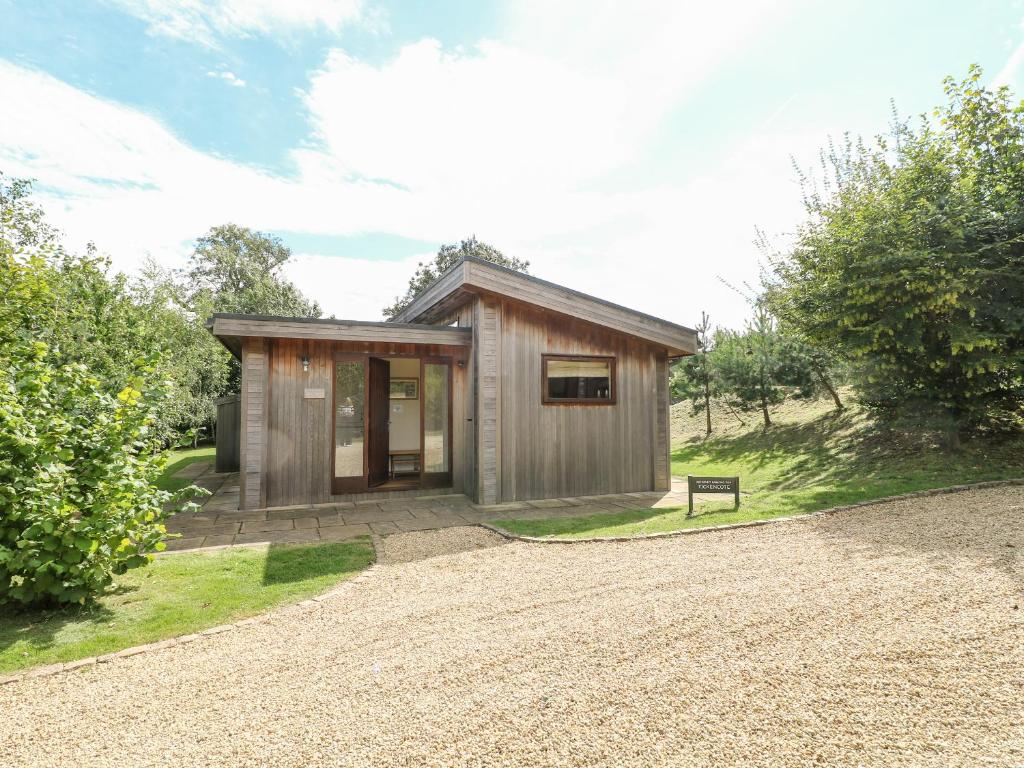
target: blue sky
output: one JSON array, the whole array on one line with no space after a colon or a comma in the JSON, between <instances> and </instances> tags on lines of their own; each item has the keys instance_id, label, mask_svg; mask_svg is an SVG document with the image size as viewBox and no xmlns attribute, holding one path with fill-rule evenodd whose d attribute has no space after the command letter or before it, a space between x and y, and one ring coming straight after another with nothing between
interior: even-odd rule
<instances>
[{"instance_id":1,"label":"blue sky","mask_svg":"<svg viewBox=\"0 0 1024 768\"><path fill-rule=\"evenodd\" d=\"M297 253L288 275L338 317L375 319L417 263L439 245L473 234L532 262L535 274L687 324L705 310L726 326L743 322L744 301L724 285L756 279L759 256L751 241L758 226L782 243L801 215L791 157L808 166L827 137L847 131L871 135L886 129L892 98L904 115L922 112L941 101L941 79L979 62L990 80L1020 89L1024 75L1024 5L1020 2L742 2L722 4L667 2L383 2L340 0L280 3L269 0L123 0L37 3L0 1L0 85L9 109L0 124L0 172L36 178L43 204L74 246L93 240L125 271L137 270L145 258L180 267L193 238L228 220L278 234Z\"/></svg>"}]
</instances>

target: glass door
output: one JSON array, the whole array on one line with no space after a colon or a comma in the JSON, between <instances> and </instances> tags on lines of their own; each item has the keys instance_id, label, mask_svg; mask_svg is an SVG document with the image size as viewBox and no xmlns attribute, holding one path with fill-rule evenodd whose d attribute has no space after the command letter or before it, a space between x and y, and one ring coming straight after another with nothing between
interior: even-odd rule
<instances>
[{"instance_id":1,"label":"glass door","mask_svg":"<svg viewBox=\"0 0 1024 768\"><path fill-rule=\"evenodd\" d=\"M422 368L422 404L423 460L422 476L424 487L443 487L451 484L451 398L452 390L450 360L424 360Z\"/></svg>"},{"instance_id":2,"label":"glass door","mask_svg":"<svg viewBox=\"0 0 1024 768\"><path fill-rule=\"evenodd\" d=\"M334 395L333 410L334 429L332 494L364 491L367 486L367 471L365 461L365 438L367 430L365 400L367 372L365 358L346 360L336 360L334 370Z\"/></svg>"}]
</instances>

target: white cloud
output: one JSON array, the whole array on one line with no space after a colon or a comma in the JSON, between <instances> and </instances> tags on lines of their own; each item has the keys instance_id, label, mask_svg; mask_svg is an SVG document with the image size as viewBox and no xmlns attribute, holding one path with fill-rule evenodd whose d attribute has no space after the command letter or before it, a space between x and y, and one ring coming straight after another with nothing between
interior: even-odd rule
<instances>
[{"instance_id":1,"label":"white cloud","mask_svg":"<svg viewBox=\"0 0 1024 768\"><path fill-rule=\"evenodd\" d=\"M223 80L230 85L234 87L246 87L246 81L240 78L230 71L224 71L209 71L206 73L207 77L218 78Z\"/></svg>"},{"instance_id":2,"label":"white cloud","mask_svg":"<svg viewBox=\"0 0 1024 768\"><path fill-rule=\"evenodd\" d=\"M774 230L790 227L798 210L789 157L796 143L821 144L815 128L774 114L723 162L699 176L682 170L676 183L652 183L635 170L671 111L747 38L781 15L778 4L752 3L722 10L665 3L535 6L523 1L510 12L507 35L465 50L447 51L431 39L404 46L392 60L373 67L336 49L312 76L304 97L316 135L291 153L300 172L289 180L196 151L146 114L86 94L46 75L0 62L0 92L22 107L0 126L0 168L13 176L31 176L60 193L44 200L52 217L77 244L91 238L114 255L118 267L131 270L149 252L167 264L180 263L191 239L215 224L231 221L256 228L340 235L377 232L446 243L474 233L510 253L531 259L537 275L679 322L691 324L703 308L723 323L738 324L745 311L741 300L716 280L720 274L735 282L756 277L755 224ZM301 254L288 271L300 287L340 318L372 319L403 288L417 261L385 262ZM218 31L217 15L186 4L211 31Z\"/></svg>"},{"instance_id":3,"label":"white cloud","mask_svg":"<svg viewBox=\"0 0 1024 768\"><path fill-rule=\"evenodd\" d=\"M321 27L335 32L345 25L359 20L363 13L362 0L107 0L113 5L147 23L150 34L163 35L194 41L209 46L214 46L218 37L242 37L257 34L261 35Z\"/></svg>"},{"instance_id":4,"label":"white cloud","mask_svg":"<svg viewBox=\"0 0 1024 768\"><path fill-rule=\"evenodd\" d=\"M1002 68L991 81L990 87L995 88L1005 85L1014 85L1017 81L1017 77L1024 63L1024 41L1013 50Z\"/></svg>"}]
</instances>

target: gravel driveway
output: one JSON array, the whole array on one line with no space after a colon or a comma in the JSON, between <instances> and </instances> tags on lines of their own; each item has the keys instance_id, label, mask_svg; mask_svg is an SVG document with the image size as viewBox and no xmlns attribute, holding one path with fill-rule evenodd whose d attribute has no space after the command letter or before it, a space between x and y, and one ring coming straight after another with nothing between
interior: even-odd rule
<instances>
[{"instance_id":1,"label":"gravel driveway","mask_svg":"<svg viewBox=\"0 0 1024 768\"><path fill-rule=\"evenodd\" d=\"M1024 765L1024 488L976 491L872 507L830 517L713 534L625 544L534 545L506 542L480 529L464 528L390 536L376 577L354 586L344 598L200 641L51 678L30 679L0 688L0 756L4 765L524 766L643 766L804 765L925 766Z\"/></svg>"}]
</instances>

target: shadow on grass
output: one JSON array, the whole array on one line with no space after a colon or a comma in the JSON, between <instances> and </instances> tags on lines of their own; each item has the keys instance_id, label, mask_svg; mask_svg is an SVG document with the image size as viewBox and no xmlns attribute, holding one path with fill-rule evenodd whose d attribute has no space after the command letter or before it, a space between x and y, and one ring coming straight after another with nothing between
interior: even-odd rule
<instances>
[{"instance_id":1,"label":"shadow on grass","mask_svg":"<svg viewBox=\"0 0 1024 768\"><path fill-rule=\"evenodd\" d=\"M80 624L85 622L98 628L109 623L114 617L114 613L100 603L91 603L84 606L75 606L29 609L21 610L5 608L5 612L0 618L0 652L5 651L18 642L26 642L36 649L46 649L55 646L56 637L67 624ZM122 590L122 594L133 590Z\"/></svg>"},{"instance_id":2,"label":"shadow on grass","mask_svg":"<svg viewBox=\"0 0 1024 768\"><path fill-rule=\"evenodd\" d=\"M762 491L797 491L812 486L825 486L836 491L837 497L850 496L843 491L861 486L893 486L893 493L927 487L935 487L1024 474L1024 461L1019 453L1022 443L1019 438L992 438L967 441L960 452L948 453L939 446L931 432L907 433L872 425L849 414L828 413L804 423L780 425L739 435L689 443L673 451L672 462L686 466L716 465L732 474L740 474L743 490ZM836 500L836 505L857 500L855 492L852 498Z\"/></svg>"},{"instance_id":3,"label":"shadow on grass","mask_svg":"<svg viewBox=\"0 0 1024 768\"><path fill-rule=\"evenodd\" d=\"M267 551L262 582L264 586L299 582L327 575L344 575L363 568L373 561L373 550L368 536L348 541L327 543L312 546L300 544L271 544Z\"/></svg>"}]
</instances>

